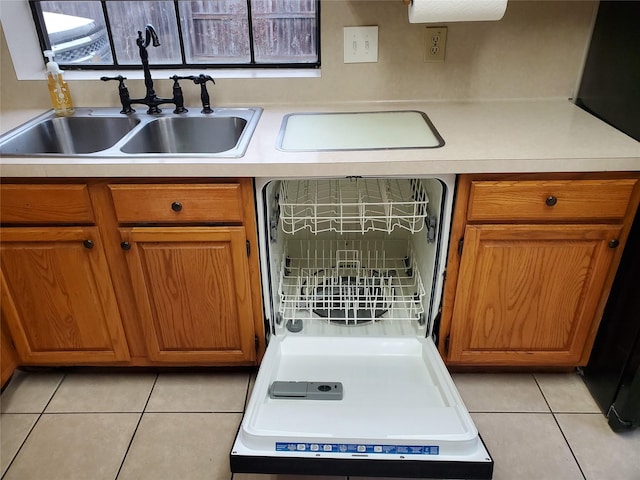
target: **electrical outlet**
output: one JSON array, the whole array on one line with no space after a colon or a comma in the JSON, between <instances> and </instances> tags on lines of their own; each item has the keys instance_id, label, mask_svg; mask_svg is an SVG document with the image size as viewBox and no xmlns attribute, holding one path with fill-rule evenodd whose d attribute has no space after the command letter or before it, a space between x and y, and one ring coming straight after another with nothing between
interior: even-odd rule
<instances>
[{"instance_id":1,"label":"electrical outlet","mask_svg":"<svg viewBox=\"0 0 640 480\"><path fill-rule=\"evenodd\" d=\"M344 63L361 63L372 62L374 63L378 61L378 26L368 26L364 27L344 27Z\"/></svg>"},{"instance_id":2,"label":"electrical outlet","mask_svg":"<svg viewBox=\"0 0 640 480\"><path fill-rule=\"evenodd\" d=\"M447 34L447 27L426 27L426 45L424 58L424 62L444 62L445 58L445 54Z\"/></svg>"}]
</instances>

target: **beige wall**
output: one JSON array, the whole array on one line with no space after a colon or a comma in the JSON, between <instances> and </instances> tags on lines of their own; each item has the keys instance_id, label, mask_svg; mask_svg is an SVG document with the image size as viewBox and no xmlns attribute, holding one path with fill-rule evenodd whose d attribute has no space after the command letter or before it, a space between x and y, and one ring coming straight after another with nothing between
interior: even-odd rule
<instances>
[{"instance_id":1,"label":"beige wall","mask_svg":"<svg viewBox=\"0 0 640 480\"><path fill-rule=\"evenodd\" d=\"M270 103L293 102L309 103L339 101L420 100L568 97L572 95L579 77L597 1L532 1L510 0L503 20L498 22L449 23L446 58L444 63L423 63L425 25L408 24L406 8L400 0L368 1L354 1L322 0L322 78L304 79L220 79L211 91L213 104L265 105ZM17 81L3 34L1 37L1 108L49 108L49 99L45 83L38 81ZM379 25L379 63L343 64L343 26ZM76 106L118 106L116 85L107 86L99 81L70 81ZM184 87L187 104L198 105L198 89ZM170 95L170 80L155 81L158 95ZM133 96L144 91L142 81L129 81L128 85Z\"/></svg>"}]
</instances>

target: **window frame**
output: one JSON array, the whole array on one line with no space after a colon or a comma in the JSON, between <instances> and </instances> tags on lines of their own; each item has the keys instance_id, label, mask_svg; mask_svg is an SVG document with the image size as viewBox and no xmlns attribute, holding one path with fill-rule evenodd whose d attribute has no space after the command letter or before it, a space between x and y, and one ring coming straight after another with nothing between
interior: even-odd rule
<instances>
[{"instance_id":1,"label":"window frame","mask_svg":"<svg viewBox=\"0 0 640 480\"><path fill-rule=\"evenodd\" d=\"M18 80L43 80L46 76L46 69L38 35L28 0L3 1L0 10L0 20L15 72ZM186 66L178 64L172 65L153 65L154 74L159 78L169 77L179 71L181 75L197 75L204 71L218 79L235 78L321 78L320 58L320 21L317 30L318 66L310 67L306 64L296 64L288 68L280 68L272 64L266 64L262 67L246 64L237 65L233 68L222 68L217 65L212 66L207 64ZM138 65L127 65L117 69L108 64L99 69L67 69L64 76L68 80L96 80L105 75L118 75L125 71L128 79L143 79L142 67ZM318 16L320 6L318 1Z\"/></svg>"}]
</instances>

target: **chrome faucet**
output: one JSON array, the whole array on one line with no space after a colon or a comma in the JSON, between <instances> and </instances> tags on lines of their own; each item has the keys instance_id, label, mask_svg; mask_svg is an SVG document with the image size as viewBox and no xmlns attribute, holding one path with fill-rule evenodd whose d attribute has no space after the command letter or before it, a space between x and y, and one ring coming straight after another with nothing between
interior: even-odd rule
<instances>
[{"instance_id":1,"label":"chrome faucet","mask_svg":"<svg viewBox=\"0 0 640 480\"><path fill-rule=\"evenodd\" d=\"M101 77L102 81L115 80L119 81L119 90L122 107L121 113L129 114L136 111L130 105L137 104L143 104L149 107L147 111L148 114L157 114L161 113L159 105L172 103L176 106L174 113L179 113L188 112L184 105L184 101L181 88L177 81L179 77L175 76L171 77L174 81L172 98L162 98L157 96L154 90L153 81L149 66L147 46L151 43L154 47L160 46L159 39L154 27L148 23L145 28L145 35L143 39L143 31L138 31L138 36L136 42L139 49L139 53L143 68L146 93L145 98L131 99L127 89L123 82L126 77Z\"/></svg>"}]
</instances>

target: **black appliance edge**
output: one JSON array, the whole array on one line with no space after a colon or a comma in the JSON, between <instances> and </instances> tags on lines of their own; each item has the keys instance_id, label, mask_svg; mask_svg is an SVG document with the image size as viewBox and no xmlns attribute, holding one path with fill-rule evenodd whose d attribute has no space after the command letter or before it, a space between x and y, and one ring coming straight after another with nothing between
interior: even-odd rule
<instances>
[{"instance_id":1,"label":"black appliance edge","mask_svg":"<svg viewBox=\"0 0 640 480\"><path fill-rule=\"evenodd\" d=\"M584 381L593 397L609 420L609 424L614 431L619 431L640 427L640 295L638 295L638 279L640 275L640 209L638 209L625 247L596 338L589 362L583 369Z\"/></svg>"},{"instance_id":2,"label":"black appliance edge","mask_svg":"<svg viewBox=\"0 0 640 480\"><path fill-rule=\"evenodd\" d=\"M490 461L482 462L468 461L447 461L431 460L427 461L415 460L383 460L367 458L348 458L344 459L303 457L281 457L238 455L230 454L230 464L232 473L247 473L270 474L356 476L410 478L431 478L481 480L492 480L494 463L489 453Z\"/></svg>"},{"instance_id":3,"label":"black appliance edge","mask_svg":"<svg viewBox=\"0 0 640 480\"><path fill-rule=\"evenodd\" d=\"M600 1L599 6L579 89L575 102L578 106L640 142L640 125L638 109L640 105L640 52L640 30L637 25L640 14L640 1Z\"/></svg>"}]
</instances>

